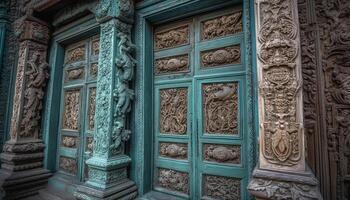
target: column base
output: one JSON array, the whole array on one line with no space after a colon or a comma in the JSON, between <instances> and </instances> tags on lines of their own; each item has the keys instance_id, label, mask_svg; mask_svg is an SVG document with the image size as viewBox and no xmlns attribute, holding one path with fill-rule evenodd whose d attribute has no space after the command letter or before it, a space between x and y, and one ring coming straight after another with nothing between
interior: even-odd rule
<instances>
[{"instance_id":1,"label":"column base","mask_svg":"<svg viewBox=\"0 0 350 200\"><path fill-rule=\"evenodd\" d=\"M256 168L253 172L252 178L248 186L248 190L252 196L253 196L258 200L265 200L269 199L274 200L286 199L295 200L321 200L323 199L319 189L319 182L313 174L309 169L304 173L282 172L266 170L267 169L260 169Z\"/></svg>"},{"instance_id":2,"label":"column base","mask_svg":"<svg viewBox=\"0 0 350 200\"><path fill-rule=\"evenodd\" d=\"M74 195L78 200L112 200L116 199L121 200L128 200L135 199L137 196L137 187L134 182L130 180L126 180L125 182L121 182L120 184L113 186L107 189L103 189L94 187L87 184L78 186L76 191Z\"/></svg>"}]
</instances>

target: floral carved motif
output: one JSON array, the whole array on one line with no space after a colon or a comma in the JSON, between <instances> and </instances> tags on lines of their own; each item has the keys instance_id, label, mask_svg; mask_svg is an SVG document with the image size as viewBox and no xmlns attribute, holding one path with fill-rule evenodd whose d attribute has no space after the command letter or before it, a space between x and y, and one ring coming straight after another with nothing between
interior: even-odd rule
<instances>
[{"instance_id":1,"label":"floral carved motif","mask_svg":"<svg viewBox=\"0 0 350 200\"><path fill-rule=\"evenodd\" d=\"M75 137L63 136L62 137L62 143L61 141L62 146L72 148L76 148L77 142Z\"/></svg>"},{"instance_id":2,"label":"floral carved motif","mask_svg":"<svg viewBox=\"0 0 350 200\"><path fill-rule=\"evenodd\" d=\"M84 60L85 58L85 50L86 52L85 46L81 46L77 47L73 49L67 51L65 61L67 63L71 63Z\"/></svg>"},{"instance_id":3,"label":"floral carved motif","mask_svg":"<svg viewBox=\"0 0 350 200\"><path fill-rule=\"evenodd\" d=\"M188 25L184 25L184 26L179 27L165 31L161 32L155 33L155 50L160 50L169 48L173 48L178 46L188 44L189 42L189 27Z\"/></svg>"},{"instance_id":4,"label":"floral carved motif","mask_svg":"<svg viewBox=\"0 0 350 200\"><path fill-rule=\"evenodd\" d=\"M204 152L203 157L204 155L204 160L209 161L215 162L226 163L239 164L240 162L240 146L236 145L227 145L209 144L205 144L204 147Z\"/></svg>"},{"instance_id":5,"label":"floral carved motif","mask_svg":"<svg viewBox=\"0 0 350 200\"><path fill-rule=\"evenodd\" d=\"M95 118L94 120L95 114L96 97L96 88L94 87L89 89L89 95L90 95L88 103L88 126L89 130L93 130L94 128Z\"/></svg>"},{"instance_id":6,"label":"floral carved motif","mask_svg":"<svg viewBox=\"0 0 350 200\"><path fill-rule=\"evenodd\" d=\"M78 125L79 127L78 121L80 109L80 91L79 89L75 89L73 90L69 90L65 91L64 100L64 105L63 124L63 128L65 129L78 130Z\"/></svg>"},{"instance_id":7,"label":"floral carved motif","mask_svg":"<svg viewBox=\"0 0 350 200\"><path fill-rule=\"evenodd\" d=\"M205 132L209 134L238 134L238 83L215 83L211 84L203 84L203 107L205 127Z\"/></svg>"},{"instance_id":8,"label":"floral carved motif","mask_svg":"<svg viewBox=\"0 0 350 200\"><path fill-rule=\"evenodd\" d=\"M172 88L170 89L161 89L160 92L160 122L159 120L160 132L163 134L186 134L187 128L187 92L187 88Z\"/></svg>"},{"instance_id":9,"label":"floral carved motif","mask_svg":"<svg viewBox=\"0 0 350 200\"><path fill-rule=\"evenodd\" d=\"M242 32L243 28L242 23L242 11L238 11L230 14L207 20L203 22L202 23L202 36L201 36L203 40L208 40L217 38L234 34L240 32Z\"/></svg>"},{"instance_id":10,"label":"floral carved motif","mask_svg":"<svg viewBox=\"0 0 350 200\"><path fill-rule=\"evenodd\" d=\"M160 145L160 156L162 156L179 159L187 159L187 155L188 151L187 144L175 143L168 143L162 142L158 145Z\"/></svg>"},{"instance_id":11,"label":"floral carved motif","mask_svg":"<svg viewBox=\"0 0 350 200\"><path fill-rule=\"evenodd\" d=\"M71 81L73 80L82 79L84 76L84 68L80 68L76 69L72 69L66 70L65 77L65 82Z\"/></svg>"},{"instance_id":12,"label":"floral carved motif","mask_svg":"<svg viewBox=\"0 0 350 200\"><path fill-rule=\"evenodd\" d=\"M205 196L214 199L230 200L241 199L241 186L240 181L239 179L220 176L208 175L204 175L203 178L203 196Z\"/></svg>"},{"instance_id":13,"label":"floral carved motif","mask_svg":"<svg viewBox=\"0 0 350 200\"><path fill-rule=\"evenodd\" d=\"M176 56L163 58L155 60L155 74L159 75L163 74L172 73L187 72L189 69L189 56L187 55L183 55L179 56Z\"/></svg>"},{"instance_id":14,"label":"floral carved motif","mask_svg":"<svg viewBox=\"0 0 350 200\"><path fill-rule=\"evenodd\" d=\"M240 50L240 46L236 45L237 46L233 46L216 49L201 52L201 57L202 67L206 68L208 67L212 67L230 64L239 64L240 62L240 57L241 53Z\"/></svg>"},{"instance_id":15,"label":"floral carved motif","mask_svg":"<svg viewBox=\"0 0 350 200\"><path fill-rule=\"evenodd\" d=\"M187 173L173 170L169 169L159 169L158 172L158 184L159 186L172 191L175 191L187 194L189 193L189 178Z\"/></svg>"},{"instance_id":16,"label":"floral carved motif","mask_svg":"<svg viewBox=\"0 0 350 200\"><path fill-rule=\"evenodd\" d=\"M61 156L59 160L59 165L60 169L71 174L76 174L77 172L77 161L74 159L66 157Z\"/></svg>"},{"instance_id":17,"label":"floral carved motif","mask_svg":"<svg viewBox=\"0 0 350 200\"><path fill-rule=\"evenodd\" d=\"M301 73L297 64L297 59L299 48L296 40L298 29L293 20L292 5L290 0L281 0L269 1L261 0L259 5L260 13L260 24L258 38L259 44L259 51L258 56L261 63L260 92L260 97L262 100L264 109L260 115L264 115L261 127L264 133L262 143L262 153L267 162L284 166L292 166L300 163L302 152L302 128L299 121L296 117L301 110L296 107L300 99L300 81L297 77Z\"/></svg>"}]
</instances>

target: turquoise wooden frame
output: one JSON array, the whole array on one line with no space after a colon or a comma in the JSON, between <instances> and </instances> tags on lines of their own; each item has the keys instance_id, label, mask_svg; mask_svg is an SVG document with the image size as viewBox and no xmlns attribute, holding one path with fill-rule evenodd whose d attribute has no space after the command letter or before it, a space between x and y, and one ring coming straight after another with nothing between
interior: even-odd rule
<instances>
[{"instance_id":1,"label":"turquoise wooden frame","mask_svg":"<svg viewBox=\"0 0 350 200\"><path fill-rule=\"evenodd\" d=\"M210 0L182 0L178 1L172 0L146 0L136 5L136 18L134 40L138 48L136 55L138 62L134 86L136 95L135 107L132 119L133 131L133 135L130 144L130 153L132 158L131 173L131 178L137 183L139 190L139 194L142 195L152 190L153 164L153 148L153 139L154 121L153 116L154 102L153 95L155 91L153 84L153 75L152 26L168 21L185 18L202 12L214 10L239 3L243 3L243 27L246 34L244 38L245 48L242 52L247 68L244 72L249 78L239 80L246 87L244 99L240 99L241 102L247 102L242 109L246 110L243 117L246 119L246 125L242 127L247 134L244 140L246 145L244 150L249 157L241 159L246 159L248 174L249 178L256 164L257 157L257 143L258 117L257 86L256 63L254 9L254 0L218 0L214 1ZM245 185L250 180L244 180Z\"/></svg>"},{"instance_id":2,"label":"turquoise wooden frame","mask_svg":"<svg viewBox=\"0 0 350 200\"><path fill-rule=\"evenodd\" d=\"M62 94L61 95L62 85L64 54L64 47L69 44L76 42L88 37L99 34L100 27L93 14L92 14L74 22L68 26L62 27L55 31L50 45L49 66L50 64L50 79L47 88L45 103L45 112L43 116L43 139L46 146L44 163L45 167L53 172L57 171L57 164L56 160L57 150L59 143L58 138L60 115L62 109L60 105Z\"/></svg>"}]
</instances>

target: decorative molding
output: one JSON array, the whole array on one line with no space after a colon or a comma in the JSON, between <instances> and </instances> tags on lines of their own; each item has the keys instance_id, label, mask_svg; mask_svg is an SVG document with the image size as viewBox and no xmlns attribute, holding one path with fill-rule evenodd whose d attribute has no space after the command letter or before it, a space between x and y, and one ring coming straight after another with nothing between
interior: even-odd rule
<instances>
[{"instance_id":1,"label":"decorative molding","mask_svg":"<svg viewBox=\"0 0 350 200\"><path fill-rule=\"evenodd\" d=\"M188 110L187 88L172 88L168 89L160 89L160 116L159 125L161 134L178 134L182 135L187 133L187 110Z\"/></svg>"},{"instance_id":2,"label":"decorative molding","mask_svg":"<svg viewBox=\"0 0 350 200\"><path fill-rule=\"evenodd\" d=\"M202 88L203 96L203 106L204 119L205 127L204 125L205 133L210 134L228 134L226 135L238 134L238 83L234 82L232 83L209 83L203 84Z\"/></svg>"}]
</instances>

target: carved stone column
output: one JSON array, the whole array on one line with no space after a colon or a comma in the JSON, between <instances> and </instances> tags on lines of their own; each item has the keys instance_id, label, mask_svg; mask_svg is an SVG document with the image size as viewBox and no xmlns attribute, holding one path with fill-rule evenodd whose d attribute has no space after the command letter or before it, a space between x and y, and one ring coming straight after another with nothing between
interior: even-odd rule
<instances>
[{"instance_id":1,"label":"carved stone column","mask_svg":"<svg viewBox=\"0 0 350 200\"><path fill-rule=\"evenodd\" d=\"M252 195L259 199L322 199L319 192L317 180L305 164L305 146L303 120L302 86L299 26L296 0L256 0L256 18L258 62L259 100L260 142L259 164L253 172L253 177L249 184L248 189Z\"/></svg>"},{"instance_id":2,"label":"carved stone column","mask_svg":"<svg viewBox=\"0 0 350 200\"><path fill-rule=\"evenodd\" d=\"M15 93L13 101L13 112L11 120L10 139L4 144L3 151L1 155L2 167L0 171L0 184L6 193L5 199L17 199L21 197L32 195L37 193L39 189L44 187L50 174L49 170L43 169L44 145L39 137L41 122L42 105L46 83L49 77L48 70L48 65L46 61L47 50L47 46L49 38L49 28L44 22L32 17L25 16L14 23L18 25L15 30L20 42L18 63L17 67L16 76Z\"/></svg>"},{"instance_id":3,"label":"carved stone column","mask_svg":"<svg viewBox=\"0 0 350 200\"><path fill-rule=\"evenodd\" d=\"M132 0L104 0L99 3L96 10L96 16L98 21L101 25L100 38L99 71L97 79L96 105L95 120L95 128L93 148L93 157L86 161L89 167L88 174L89 178L87 182L78 188L75 194L77 199L134 199L137 195L137 188L134 182L128 179L127 168L131 161L131 158L125 154L125 142L129 139L131 131L127 129L127 115L130 111L133 97L133 91L129 87L129 83L133 78L133 73L136 62L132 56L134 46L131 41L131 31L133 20L134 9Z\"/></svg>"}]
</instances>

